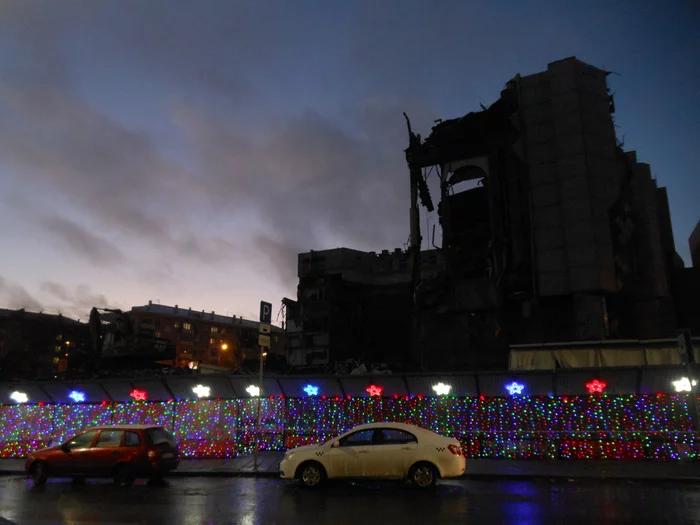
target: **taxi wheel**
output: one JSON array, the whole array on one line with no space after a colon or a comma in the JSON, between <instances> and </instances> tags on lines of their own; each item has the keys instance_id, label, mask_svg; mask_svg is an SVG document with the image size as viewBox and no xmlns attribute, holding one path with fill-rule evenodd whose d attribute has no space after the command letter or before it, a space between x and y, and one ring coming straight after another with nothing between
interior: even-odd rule
<instances>
[{"instance_id":1,"label":"taxi wheel","mask_svg":"<svg viewBox=\"0 0 700 525\"><path fill-rule=\"evenodd\" d=\"M35 463L32 467L30 474L32 480L35 486L42 485L46 483L48 477L47 470L45 463L41 461Z\"/></svg>"},{"instance_id":2,"label":"taxi wheel","mask_svg":"<svg viewBox=\"0 0 700 525\"><path fill-rule=\"evenodd\" d=\"M320 463L313 461L309 461L302 464L297 471L297 477L304 488L315 488L323 484L327 477L326 471Z\"/></svg>"},{"instance_id":3,"label":"taxi wheel","mask_svg":"<svg viewBox=\"0 0 700 525\"><path fill-rule=\"evenodd\" d=\"M132 485L135 481L135 477L131 468L127 465L121 465L116 468L114 475L114 480L115 484L121 487L128 487Z\"/></svg>"},{"instance_id":4,"label":"taxi wheel","mask_svg":"<svg viewBox=\"0 0 700 525\"><path fill-rule=\"evenodd\" d=\"M438 476L437 470L432 464L425 462L421 462L414 465L411 469L408 477L412 484L421 489L427 489L435 486Z\"/></svg>"}]
</instances>

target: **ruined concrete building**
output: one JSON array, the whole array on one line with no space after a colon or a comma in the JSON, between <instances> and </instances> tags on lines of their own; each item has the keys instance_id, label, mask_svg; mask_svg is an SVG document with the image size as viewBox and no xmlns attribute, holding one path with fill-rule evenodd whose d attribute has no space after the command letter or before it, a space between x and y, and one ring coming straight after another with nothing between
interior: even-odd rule
<instances>
[{"instance_id":1,"label":"ruined concrete building","mask_svg":"<svg viewBox=\"0 0 700 525\"><path fill-rule=\"evenodd\" d=\"M675 251L665 188L657 188L648 165L638 162L634 152L625 152L616 139L613 122L614 102L607 85L607 72L571 58L551 63L545 72L513 78L490 108L437 124L424 141L409 128L409 146L406 152L412 189L411 248L407 253L377 255L343 249L299 255L299 301L288 301L288 317L300 332L290 337L289 361L320 365L350 357L414 369L503 368L507 365L508 347L513 344L675 336L676 325L670 280L679 259ZM419 200L430 211L433 205L424 179L431 168L440 176L439 212L444 241L440 250L420 253Z\"/></svg>"}]
</instances>

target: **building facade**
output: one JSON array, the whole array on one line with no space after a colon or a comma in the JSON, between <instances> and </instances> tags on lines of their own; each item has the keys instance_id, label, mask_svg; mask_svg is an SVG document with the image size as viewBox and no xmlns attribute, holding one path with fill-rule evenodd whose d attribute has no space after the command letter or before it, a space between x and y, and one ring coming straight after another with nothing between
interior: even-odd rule
<instances>
[{"instance_id":1,"label":"building facade","mask_svg":"<svg viewBox=\"0 0 700 525\"><path fill-rule=\"evenodd\" d=\"M303 253L298 256L298 271L299 283L297 300L286 299L287 361L290 366L300 369L325 369L336 371L332 365L349 360L372 363L383 363L395 368L405 360L410 334L406 329L406 320L410 319L411 309L410 285L411 277L408 253L399 249L378 253L339 248L328 250ZM436 250L422 253L422 270L427 279L435 277L442 271L440 252Z\"/></svg>"},{"instance_id":2,"label":"building facade","mask_svg":"<svg viewBox=\"0 0 700 525\"><path fill-rule=\"evenodd\" d=\"M213 312L198 311L187 308L154 304L150 301L146 306L133 306L129 313L136 330L149 332L158 337L165 338L176 344L176 359L173 365L179 367L193 367L203 364L229 369L239 369L246 361L259 358L258 334L259 330L259 322L247 320L236 316L223 316ZM279 355L284 354L284 332L280 327L272 326L270 354Z\"/></svg>"},{"instance_id":3,"label":"building facade","mask_svg":"<svg viewBox=\"0 0 700 525\"><path fill-rule=\"evenodd\" d=\"M509 345L614 339L649 339L676 336L677 322L673 299L673 276L679 258L675 251L666 191L655 183L649 165L638 161L636 152L626 152L616 138L613 117L614 101L607 84L608 73L571 57L549 64L546 71L509 80L499 99L487 109L438 123L423 141L413 133L406 154L409 171L436 169L440 179L439 214L443 240L441 249L423 253L440 260L439 270L412 283L408 257L397 255L378 280L368 254L343 249L299 255L299 285L297 301L289 310L300 332L290 340L290 352L311 361L337 361L352 356L375 362L386 358L386 347L419 348L403 362L412 369L507 368ZM412 328L411 305L419 309L419 341L405 339ZM387 327L395 337L380 335L368 326ZM325 291L322 299L313 299L318 282ZM392 363L402 351L391 351ZM301 339L296 351L291 345Z\"/></svg>"},{"instance_id":4,"label":"building facade","mask_svg":"<svg viewBox=\"0 0 700 525\"><path fill-rule=\"evenodd\" d=\"M15 378L36 379L50 379L63 376L68 370L71 363L77 358L77 354L85 354L90 345L90 333L88 325L59 314L28 312L23 309L17 310L0 309L0 377L7 379Z\"/></svg>"},{"instance_id":5,"label":"building facade","mask_svg":"<svg viewBox=\"0 0 700 525\"><path fill-rule=\"evenodd\" d=\"M700 267L700 220L699 220L692 232L689 238L689 245L692 263L693 267Z\"/></svg>"}]
</instances>

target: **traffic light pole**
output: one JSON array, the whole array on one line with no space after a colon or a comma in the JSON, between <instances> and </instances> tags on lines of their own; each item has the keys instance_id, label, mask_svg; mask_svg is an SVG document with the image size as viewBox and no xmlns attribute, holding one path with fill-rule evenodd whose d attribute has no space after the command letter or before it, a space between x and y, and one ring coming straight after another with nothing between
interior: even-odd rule
<instances>
[{"instance_id":1,"label":"traffic light pole","mask_svg":"<svg viewBox=\"0 0 700 525\"><path fill-rule=\"evenodd\" d=\"M260 347L259 366L258 390L257 403L257 409L256 444L254 456L254 467L256 471L258 468L258 458L261 439L262 441L262 403L263 381L263 374L264 352L265 347L261 345Z\"/></svg>"}]
</instances>

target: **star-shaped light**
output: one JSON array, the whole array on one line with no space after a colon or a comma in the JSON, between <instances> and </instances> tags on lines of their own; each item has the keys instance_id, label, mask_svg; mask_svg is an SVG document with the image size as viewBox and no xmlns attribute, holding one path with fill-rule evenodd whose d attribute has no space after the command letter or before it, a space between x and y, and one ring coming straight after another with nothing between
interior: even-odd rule
<instances>
[{"instance_id":1,"label":"star-shaped light","mask_svg":"<svg viewBox=\"0 0 700 525\"><path fill-rule=\"evenodd\" d=\"M77 403L84 402L85 402L86 398L86 396L84 392L73 390L68 395L68 397Z\"/></svg>"},{"instance_id":2,"label":"star-shaped light","mask_svg":"<svg viewBox=\"0 0 700 525\"><path fill-rule=\"evenodd\" d=\"M449 393L451 389L451 385L449 385L445 384L441 382L437 384L432 386L432 388L435 392L438 396L450 394Z\"/></svg>"},{"instance_id":3,"label":"star-shaped light","mask_svg":"<svg viewBox=\"0 0 700 525\"><path fill-rule=\"evenodd\" d=\"M676 381L673 381L672 383L676 392L688 392L692 391L693 386L698 385L696 380L691 381L688 377L684 377Z\"/></svg>"},{"instance_id":4,"label":"star-shaped light","mask_svg":"<svg viewBox=\"0 0 700 525\"><path fill-rule=\"evenodd\" d=\"M18 403L24 403L28 402L29 398L28 397L25 393L17 391L14 391L10 396L11 399Z\"/></svg>"},{"instance_id":5,"label":"star-shaped light","mask_svg":"<svg viewBox=\"0 0 700 525\"><path fill-rule=\"evenodd\" d=\"M133 389L130 394L130 397L137 401L144 401L147 399L147 395L146 391L137 389Z\"/></svg>"},{"instance_id":6,"label":"star-shaped light","mask_svg":"<svg viewBox=\"0 0 700 525\"><path fill-rule=\"evenodd\" d=\"M506 385L506 387L505 387L508 391L510 395L514 395L521 394L526 385L518 383L514 381L510 384Z\"/></svg>"},{"instance_id":7,"label":"star-shaped light","mask_svg":"<svg viewBox=\"0 0 700 525\"><path fill-rule=\"evenodd\" d=\"M381 396L383 389L382 387L373 384L369 386L366 389L370 396Z\"/></svg>"},{"instance_id":8,"label":"star-shaped light","mask_svg":"<svg viewBox=\"0 0 700 525\"><path fill-rule=\"evenodd\" d=\"M246 392L252 397L256 397L260 396L260 389L257 385L251 385L246 388Z\"/></svg>"},{"instance_id":9,"label":"star-shaped light","mask_svg":"<svg viewBox=\"0 0 700 525\"><path fill-rule=\"evenodd\" d=\"M303 388L303 389L305 393L309 396L317 396L319 392L319 387L314 385L308 384Z\"/></svg>"},{"instance_id":10,"label":"star-shaped light","mask_svg":"<svg viewBox=\"0 0 700 525\"><path fill-rule=\"evenodd\" d=\"M198 385L192 388L192 390L199 398L208 397L209 397L211 391L210 387L199 384Z\"/></svg>"},{"instance_id":11,"label":"star-shaped light","mask_svg":"<svg viewBox=\"0 0 700 525\"><path fill-rule=\"evenodd\" d=\"M585 385L589 393L593 394L594 393L603 393L603 392L607 385L606 383L595 379Z\"/></svg>"}]
</instances>

